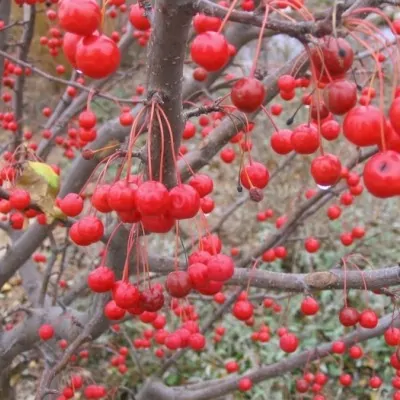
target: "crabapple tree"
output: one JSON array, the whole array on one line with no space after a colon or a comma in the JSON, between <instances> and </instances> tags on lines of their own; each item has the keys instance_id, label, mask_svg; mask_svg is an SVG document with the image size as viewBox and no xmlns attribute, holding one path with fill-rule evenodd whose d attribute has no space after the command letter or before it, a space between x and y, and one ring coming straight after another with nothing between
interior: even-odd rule
<instances>
[{"instance_id":1,"label":"crabapple tree","mask_svg":"<svg viewBox=\"0 0 400 400\"><path fill-rule=\"evenodd\" d=\"M0 270L0 399L26 398L26 381L35 399L103 399L178 400L294 398L298 399L361 398L377 390L385 398L400 399L400 317L396 311L400 278L396 202L400 192L400 73L398 0L336 0L329 2L303 0L0 0L1 143L0 186L1 239Z\"/></svg>"}]
</instances>

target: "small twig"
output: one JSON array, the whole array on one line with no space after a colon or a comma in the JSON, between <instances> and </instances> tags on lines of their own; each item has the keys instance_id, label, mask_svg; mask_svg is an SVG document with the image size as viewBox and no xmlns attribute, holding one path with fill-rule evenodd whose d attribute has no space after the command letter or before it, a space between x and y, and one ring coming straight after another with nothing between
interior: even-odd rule
<instances>
[{"instance_id":1,"label":"small twig","mask_svg":"<svg viewBox=\"0 0 400 400\"><path fill-rule=\"evenodd\" d=\"M136 365L137 366L140 378L144 380L145 376L141 363L140 359L128 335L123 327L121 327L121 332L125 339L129 345L130 351L130 355L132 359Z\"/></svg>"},{"instance_id":2,"label":"small twig","mask_svg":"<svg viewBox=\"0 0 400 400\"><path fill-rule=\"evenodd\" d=\"M63 248L62 251L61 261L59 270L57 275L53 298L53 305L55 305L57 301L58 295L59 282L64 270L66 259L67 250L69 246L69 229L66 229Z\"/></svg>"},{"instance_id":3,"label":"small twig","mask_svg":"<svg viewBox=\"0 0 400 400\"><path fill-rule=\"evenodd\" d=\"M186 120L193 117L197 117L204 114L208 114L214 112L223 111L223 108L219 105L218 100L213 105L207 106L200 106L200 107L189 110L184 113L184 119Z\"/></svg>"},{"instance_id":4,"label":"small twig","mask_svg":"<svg viewBox=\"0 0 400 400\"><path fill-rule=\"evenodd\" d=\"M43 280L42 284L38 301L39 306L43 306L45 300L47 289L50 279L52 272L52 270L57 260L58 254L58 250L54 248L49 259L44 273Z\"/></svg>"},{"instance_id":5,"label":"small twig","mask_svg":"<svg viewBox=\"0 0 400 400\"><path fill-rule=\"evenodd\" d=\"M0 50L0 55L12 61L17 64L25 67L31 69L35 73L47 79L64 85L71 86L83 91L90 93L94 93L93 97L97 96L117 103L134 104L143 103L145 99L131 99L119 98L109 95L103 93L90 87L87 87L76 82L62 79L47 73L29 63L19 59L13 56L2 50Z\"/></svg>"},{"instance_id":6,"label":"small twig","mask_svg":"<svg viewBox=\"0 0 400 400\"><path fill-rule=\"evenodd\" d=\"M24 19L26 23L22 36L22 42L19 50L18 57L14 57L17 63L25 63L27 59L34 34L36 17L36 8L34 4L30 6L26 5L24 7ZM24 113L24 90L26 75L23 73L16 78L15 89L15 94L13 104L15 118L17 122L17 130L15 134L14 145L14 150L18 148L21 145L23 132L21 121ZM8 53L0 49L0 53L3 57L8 58Z\"/></svg>"}]
</instances>

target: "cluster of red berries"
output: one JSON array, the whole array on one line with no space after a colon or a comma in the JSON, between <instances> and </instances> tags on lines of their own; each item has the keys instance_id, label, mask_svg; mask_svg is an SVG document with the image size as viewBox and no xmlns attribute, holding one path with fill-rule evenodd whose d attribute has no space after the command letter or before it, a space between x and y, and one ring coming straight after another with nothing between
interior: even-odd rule
<instances>
[{"instance_id":1,"label":"cluster of red berries","mask_svg":"<svg viewBox=\"0 0 400 400\"><path fill-rule=\"evenodd\" d=\"M45 223L46 219L44 215L33 209L29 208L31 201L30 193L25 190L15 188L11 190L9 199L0 199L0 213L4 214L2 217L3 220L7 220L7 214L10 214L9 219L12 229L19 230L23 228L25 219L37 217L40 222ZM7 169L8 173L11 169ZM2 171L5 172L4 168Z\"/></svg>"},{"instance_id":2,"label":"cluster of red berries","mask_svg":"<svg viewBox=\"0 0 400 400\"><path fill-rule=\"evenodd\" d=\"M133 34L133 36L137 41L140 46L143 47L147 46L150 37L151 31L151 24L149 20L146 15L146 10L138 4L131 5L129 16L129 20L132 25L136 30Z\"/></svg>"},{"instance_id":3,"label":"cluster of red berries","mask_svg":"<svg viewBox=\"0 0 400 400\"><path fill-rule=\"evenodd\" d=\"M163 184L157 181L149 181L143 182L139 176L133 175L126 179L117 181L111 185L103 184L97 186L91 198L91 204L98 211L102 213L116 212L123 223L136 223L140 221L144 229L156 233L166 233L175 225L175 221L193 218L198 212L200 208L200 199L210 194L213 189L213 180L206 175L197 173L187 184L180 184L169 191ZM101 239L104 230L102 222L98 217L86 216L73 225L70 232L71 240L80 245L88 245ZM60 209L67 215L73 217L78 215L82 212L84 204L82 197L76 194L70 193L58 202Z\"/></svg>"},{"instance_id":4,"label":"cluster of red berries","mask_svg":"<svg viewBox=\"0 0 400 400\"><path fill-rule=\"evenodd\" d=\"M59 4L58 11L58 20L60 25L66 32L63 39L63 51L68 60L74 68L79 70L85 75L94 79L99 79L107 77L116 71L120 64L120 52L114 40L103 34L99 33L102 21L102 12L96 0L64 0Z\"/></svg>"}]
</instances>

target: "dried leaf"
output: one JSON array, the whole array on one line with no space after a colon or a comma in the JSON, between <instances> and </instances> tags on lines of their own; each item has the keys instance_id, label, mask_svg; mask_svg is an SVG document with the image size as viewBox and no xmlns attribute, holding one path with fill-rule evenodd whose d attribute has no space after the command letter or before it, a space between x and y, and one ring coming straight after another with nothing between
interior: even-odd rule
<instances>
[{"instance_id":1,"label":"dried leaf","mask_svg":"<svg viewBox=\"0 0 400 400\"><path fill-rule=\"evenodd\" d=\"M19 374L15 374L11 376L10 381L10 385L11 387L15 387L18 382L20 381L21 377L22 376L18 373Z\"/></svg>"},{"instance_id":2,"label":"dried leaf","mask_svg":"<svg viewBox=\"0 0 400 400\"><path fill-rule=\"evenodd\" d=\"M24 167L16 183L16 186L29 192L32 201L40 207L40 208L45 214L49 224L56 218L63 219L66 217L59 208L55 206L55 201L60 189L60 182L59 177L48 164L37 162L27 162Z\"/></svg>"},{"instance_id":3,"label":"dried leaf","mask_svg":"<svg viewBox=\"0 0 400 400\"><path fill-rule=\"evenodd\" d=\"M1 288L1 292L4 293L8 292L12 290L12 286L8 283L5 283Z\"/></svg>"}]
</instances>

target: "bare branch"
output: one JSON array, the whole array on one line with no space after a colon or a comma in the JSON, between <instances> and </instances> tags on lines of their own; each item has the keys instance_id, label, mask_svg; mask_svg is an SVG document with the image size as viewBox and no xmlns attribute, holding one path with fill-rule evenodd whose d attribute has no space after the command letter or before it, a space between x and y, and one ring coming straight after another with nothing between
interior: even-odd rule
<instances>
[{"instance_id":1,"label":"bare branch","mask_svg":"<svg viewBox=\"0 0 400 400\"><path fill-rule=\"evenodd\" d=\"M27 23L24 27L22 38L22 43L19 49L18 60L25 62L28 56L31 44L33 38L36 18L36 9L35 5L23 5L24 19ZM18 125L14 142L14 150L22 143L22 135L23 133L21 120L23 119L24 109L24 89L26 74L23 73L16 78L14 101L13 106L16 121ZM4 57L8 54L1 50L0 54Z\"/></svg>"},{"instance_id":2,"label":"bare branch","mask_svg":"<svg viewBox=\"0 0 400 400\"><path fill-rule=\"evenodd\" d=\"M5 26L0 32L0 50L4 50L6 42L7 34L7 29L6 29L9 24L11 8L11 0L1 0L0 3L0 20L4 21ZM0 76L3 77L4 69L4 58L0 56ZM2 86L2 82L0 82L0 93Z\"/></svg>"},{"instance_id":3,"label":"bare branch","mask_svg":"<svg viewBox=\"0 0 400 400\"><path fill-rule=\"evenodd\" d=\"M193 12L190 2L180 5L171 0L158 0L154 8L153 23L157 28L152 31L149 54L148 87L149 93L158 93L161 97L163 103L161 106L168 121L158 122L157 118L149 123L154 125L150 135L147 142L150 147L151 159L150 161L154 179L161 179L169 188L176 184L176 171L175 160L180 144L184 123L182 111L182 77L187 43ZM164 175L160 178L160 165L163 165ZM164 146L164 153L162 158L161 153L162 146Z\"/></svg>"},{"instance_id":4,"label":"bare branch","mask_svg":"<svg viewBox=\"0 0 400 400\"><path fill-rule=\"evenodd\" d=\"M325 18L319 21L307 22L299 22L293 23L277 19L269 18L266 25L266 28L278 33L282 33L297 38L303 38L307 33L315 37L321 37L332 33L332 25L329 17L330 15L330 9L325 14ZM244 12L233 10L229 16L229 20L249 25L260 27L262 26L263 18L259 12ZM198 0L196 6L197 10L205 14L223 18L227 15L228 9L220 5L209 0Z\"/></svg>"},{"instance_id":5,"label":"bare branch","mask_svg":"<svg viewBox=\"0 0 400 400\"><path fill-rule=\"evenodd\" d=\"M103 93L102 92L78 83L73 80L66 80L50 74L45 72L29 63L25 61L11 55L5 51L0 50L0 55L5 58L10 60L14 63L23 67L31 69L32 72L37 74L51 81L63 84L64 85L73 87L85 92L90 93L95 97L99 97L116 103L129 104L135 104L142 103L145 99L138 99L134 100L132 99L120 98L110 95Z\"/></svg>"}]
</instances>

